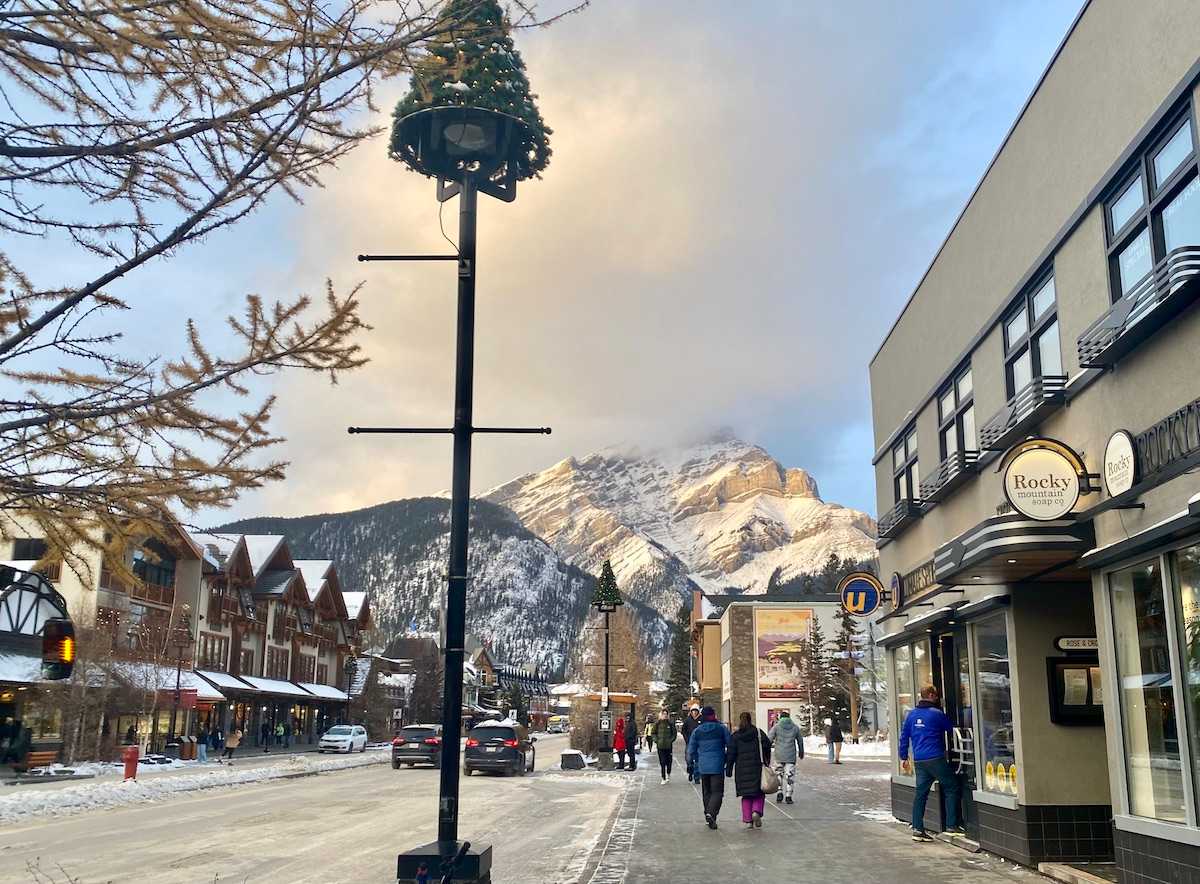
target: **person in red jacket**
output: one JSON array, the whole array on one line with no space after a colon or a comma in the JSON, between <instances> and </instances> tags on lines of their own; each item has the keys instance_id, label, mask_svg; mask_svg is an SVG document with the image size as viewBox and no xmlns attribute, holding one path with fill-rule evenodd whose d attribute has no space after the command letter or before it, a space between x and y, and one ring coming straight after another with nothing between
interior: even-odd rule
<instances>
[{"instance_id":1,"label":"person in red jacket","mask_svg":"<svg viewBox=\"0 0 1200 884\"><path fill-rule=\"evenodd\" d=\"M613 746L618 756L619 761L618 770L624 769L626 765L626 754L627 748L632 756L632 748L627 746L625 722L624 718L620 716L615 723L613 742Z\"/></svg>"}]
</instances>

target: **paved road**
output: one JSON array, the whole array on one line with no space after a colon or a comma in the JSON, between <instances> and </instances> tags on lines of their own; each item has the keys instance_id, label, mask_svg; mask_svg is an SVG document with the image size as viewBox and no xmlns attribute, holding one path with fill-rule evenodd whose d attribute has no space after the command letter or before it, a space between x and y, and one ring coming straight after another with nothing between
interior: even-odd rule
<instances>
[{"instance_id":1,"label":"paved road","mask_svg":"<svg viewBox=\"0 0 1200 884\"><path fill-rule=\"evenodd\" d=\"M0 829L0 882L68 881L91 884L106 882L220 882L393 882L397 852L432 839L436 835L437 772L430 769L392 770L389 764L301 779L192 793L161 803L87 813ZM494 844L498 882L564 882L577 879L624 788L622 779L609 775L572 776L545 772L565 745L565 737L539 737L538 772L521 779L476 775L462 780L462 836ZM46 877L37 878L27 867L38 862Z\"/></svg>"}]
</instances>

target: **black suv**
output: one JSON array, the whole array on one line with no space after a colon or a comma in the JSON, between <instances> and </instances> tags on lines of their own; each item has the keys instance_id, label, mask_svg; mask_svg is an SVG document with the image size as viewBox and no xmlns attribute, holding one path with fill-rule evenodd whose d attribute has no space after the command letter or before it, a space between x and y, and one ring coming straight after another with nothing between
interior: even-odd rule
<instances>
[{"instance_id":1,"label":"black suv","mask_svg":"<svg viewBox=\"0 0 1200 884\"><path fill-rule=\"evenodd\" d=\"M508 774L523 775L534 770L535 762L534 737L529 736L528 730L521 725L497 722L482 722L469 732L464 753L464 773L470 777L476 770L495 771Z\"/></svg>"},{"instance_id":2,"label":"black suv","mask_svg":"<svg viewBox=\"0 0 1200 884\"><path fill-rule=\"evenodd\" d=\"M417 763L431 764L436 768L440 768L442 746L441 741L442 725L425 725L418 724L404 727L392 741L392 767L397 770L402 763L411 767Z\"/></svg>"}]
</instances>

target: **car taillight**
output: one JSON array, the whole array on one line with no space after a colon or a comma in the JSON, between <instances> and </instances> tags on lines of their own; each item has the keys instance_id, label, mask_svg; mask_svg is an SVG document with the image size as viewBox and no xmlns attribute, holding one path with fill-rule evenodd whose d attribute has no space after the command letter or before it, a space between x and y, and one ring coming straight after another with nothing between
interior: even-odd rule
<instances>
[{"instance_id":1,"label":"car taillight","mask_svg":"<svg viewBox=\"0 0 1200 884\"><path fill-rule=\"evenodd\" d=\"M405 741L399 737L395 737L392 741L393 746L403 745Z\"/></svg>"},{"instance_id":2,"label":"car taillight","mask_svg":"<svg viewBox=\"0 0 1200 884\"><path fill-rule=\"evenodd\" d=\"M516 739L509 739L504 741L504 745L511 748L517 748L519 744Z\"/></svg>"},{"instance_id":3,"label":"car taillight","mask_svg":"<svg viewBox=\"0 0 1200 884\"><path fill-rule=\"evenodd\" d=\"M423 742L429 745L440 745L441 741L439 737L432 737L426 738Z\"/></svg>"},{"instance_id":4,"label":"car taillight","mask_svg":"<svg viewBox=\"0 0 1200 884\"><path fill-rule=\"evenodd\" d=\"M476 747L479 745L479 741L474 738L468 738L466 742L466 747Z\"/></svg>"}]
</instances>

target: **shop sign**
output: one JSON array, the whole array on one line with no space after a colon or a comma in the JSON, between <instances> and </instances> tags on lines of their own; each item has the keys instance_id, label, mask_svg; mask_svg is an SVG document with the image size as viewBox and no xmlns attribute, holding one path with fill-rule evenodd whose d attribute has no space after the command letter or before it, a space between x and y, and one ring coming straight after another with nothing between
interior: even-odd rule
<instances>
[{"instance_id":1,"label":"shop sign","mask_svg":"<svg viewBox=\"0 0 1200 884\"><path fill-rule=\"evenodd\" d=\"M1066 653L1077 652L1093 653L1098 651L1098 638L1094 636L1059 636L1054 641L1055 647L1059 650Z\"/></svg>"},{"instance_id":2,"label":"shop sign","mask_svg":"<svg viewBox=\"0 0 1200 884\"><path fill-rule=\"evenodd\" d=\"M1103 474L1106 489L1110 497L1114 497L1130 489L1138 481L1137 458L1134 439L1128 431L1118 429L1109 439L1104 451Z\"/></svg>"},{"instance_id":3,"label":"shop sign","mask_svg":"<svg viewBox=\"0 0 1200 884\"><path fill-rule=\"evenodd\" d=\"M886 594L880 582L874 575L867 572L852 572L844 577L840 582L837 589L843 608L852 615L858 617L867 617L876 611L883 601Z\"/></svg>"},{"instance_id":4,"label":"shop sign","mask_svg":"<svg viewBox=\"0 0 1200 884\"><path fill-rule=\"evenodd\" d=\"M931 559L916 568L900 577L897 596L899 605L905 604L925 594L936 586L934 561Z\"/></svg>"},{"instance_id":5,"label":"shop sign","mask_svg":"<svg viewBox=\"0 0 1200 884\"><path fill-rule=\"evenodd\" d=\"M1016 454L1008 459L1003 484L1006 498L1013 508L1026 517L1040 521L1053 521L1066 515L1074 509L1081 492L1081 460L1064 445L1047 440L1022 443Z\"/></svg>"},{"instance_id":6,"label":"shop sign","mask_svg":"<svg viewBox=\"0 0 1200 884\"><path fill-rule=\"evenodd\" d=\"M1134 440L1139 468L1144 476L1149 477L1180 461L1200 452L1200 399L1197 399L1163 419L1137 436Z\"/></svg>"}]
</instances>

